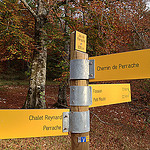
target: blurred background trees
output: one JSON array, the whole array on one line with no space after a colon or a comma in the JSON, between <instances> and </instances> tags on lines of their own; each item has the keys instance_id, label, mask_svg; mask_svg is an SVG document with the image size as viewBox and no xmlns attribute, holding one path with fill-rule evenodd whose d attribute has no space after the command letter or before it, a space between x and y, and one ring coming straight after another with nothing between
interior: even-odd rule
<instances>
[{"instance_id":1,"label":"blurred background trees","mask_svg":"<svg viewBox=\"0 0 150 150\"><path fill-rule=\"evenodd\" d=\"M120 0L116 1L112 0L83 0L79 1L71 0L59 0L51 1L43 0L42 3L47 12L46 19L44 25L41 29L46 33L45 38L45 46L47 49L47 80L57 80L60 84L60 88L65 89L69 74L69 47L70 33L77 30L87 35L87 53L91 56L103 55L120 52L142 49L149 48L150 40L149 42L150 30L149 26L150 22L150 11L146 5L146 1L140 0ZM14 78L17 79L28 79L31 74L32 61L35 54L33 53L37 47L34 37L35 37L35 19L31 12L29 14L29 10L21 1L15 0L0 0L0 68L1 78L6 79ZM36 14L38 10L38 5L40 0L32 1L34 0L26 0L25 2L29 5Z\"/></svg>"}]
</instances>

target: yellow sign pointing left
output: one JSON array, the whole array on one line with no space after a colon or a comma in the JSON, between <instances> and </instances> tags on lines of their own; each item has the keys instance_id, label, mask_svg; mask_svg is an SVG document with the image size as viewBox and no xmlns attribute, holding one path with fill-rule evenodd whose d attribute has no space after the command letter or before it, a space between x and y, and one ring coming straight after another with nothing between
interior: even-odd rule
<instances>
[{"instance_id":1,"label":"yellow sign pointing left","mask_svg":"<svg viewBox=\"0 0 150 150\"><path fill-rule=\"evenodd\" d=\"M69 109L31 109L9 110L2 110L1 108L0 113L0 139L20 138L35 137L49 136L53 136L68 135L68 132L63 132L62 126L63 122L63 112L69 112Z\"/></svg>"}]
</instances>

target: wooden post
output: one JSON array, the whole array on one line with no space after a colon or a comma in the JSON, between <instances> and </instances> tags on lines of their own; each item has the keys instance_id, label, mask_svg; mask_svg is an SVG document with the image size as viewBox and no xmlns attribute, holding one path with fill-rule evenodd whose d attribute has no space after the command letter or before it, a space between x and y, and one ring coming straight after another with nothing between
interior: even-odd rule
<instances>
[{"instance_id":1,"label":"wooden post","mask_svg":"<svg viewBox=\"0 0 150 150\"><path fill-rule=\"evenodd\" d=\"M85 132L87 133L71 133L71 144L72 150L89 150L89 141L87 142L83 142L79 143L78 141L78 137L83 137L88 136L89 138L89 132ZM70 55L70 60L77 59L88 59L88 54L83 52L78 51L74 49L75 42L74 41L75 35L73 32L71 35L71 40ZM88 86L88 80L70 80L70 86ZM87 111L89 110L89 106L71 106L71 111L74 112L82 112Z\"/></svg>"}]
</instances>

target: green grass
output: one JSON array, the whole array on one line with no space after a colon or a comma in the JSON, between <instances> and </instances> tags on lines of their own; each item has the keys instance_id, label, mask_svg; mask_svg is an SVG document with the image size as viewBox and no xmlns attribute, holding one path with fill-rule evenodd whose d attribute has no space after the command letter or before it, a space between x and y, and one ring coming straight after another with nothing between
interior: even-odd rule
<instances>
[{"instance_id":1,"label":"green grass","mask_svg":"<svg viewBox=\"0 0 150 150\"><path fill-rule=\"evenodd\" d=\"M9 85L28 85L29 83L29 81L27 80L0 80L0 86Z\"/></svg>"},{"instance_id":2,"label":"green grass","mask_svg":"<svg viewBox=\"0 0 150 150\"><path fill-rule=\"evenodd\" d=\"M29 80L2 80L1 78L0 82L0 86L9 85L29 85ZM50 81L46 81L46 85L59 85L59 82Z\"/></svg>"}]
</instances>

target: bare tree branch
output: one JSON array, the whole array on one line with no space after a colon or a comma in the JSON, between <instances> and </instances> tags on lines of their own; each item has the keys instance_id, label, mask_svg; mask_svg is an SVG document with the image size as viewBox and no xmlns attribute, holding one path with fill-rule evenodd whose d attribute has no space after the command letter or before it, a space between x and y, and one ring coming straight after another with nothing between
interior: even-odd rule
<instances>
[{"instance_id":1,"label":"bare tree branch","mask_svg":"<svg viewBox=\"0 0 150 150\"><path fill-rule=\"evenodd\" d=\"M148 47L148 45L143 36L139 34L139 33L135 25L131 19L129 19L132 25L133 26L136 33L143 43L145 48L147 45Z\"/></svg>"},{"instance_id":2,"label":"bare tree branch","mask_svg":"<svg viewBox=\"0 0 150 150\"><path fill-rule=\"evenodd\" d=\"M93 115L94 116L101 122L108 125L114 125L107 122L105 122L99 118L96 114L91 111L91 115L92 113Z\"/></svg>"},{"instance_id":3,"label":"bare tree branch","mask_svg":"<svg viewBox=\"0 0 150 150\"><path fill-rule=\"evenodd\" d=\"M30 12L35 19L37 18L37 16L33 9L30 7L26 1L27 0L21 0L21 1Z\"/></svg>"},{"instance_id":4,"label":"bare tree branch","mask_svg":"<svg viewBox=\"0 0 150 150\"><path fill-rule=\"evenodd\" d=\"M128 16L127 20L130 21L133 27L135 32L139 38L143 43L145 48L148 46L149 46L147 42L143 36L139 33L137 28L136 28L135 24L130 16L129 18ZM129 9L126 9L124 5L122 5L123 8L127 10L129 14L131 13L130 11L129 13ZM119 0L119 1L123 2L120 0ZM145 1L146 1L147 0L145 0ZM122 4L122 3L121 2L121 4Z\"/></svg>"}]
</instances>

